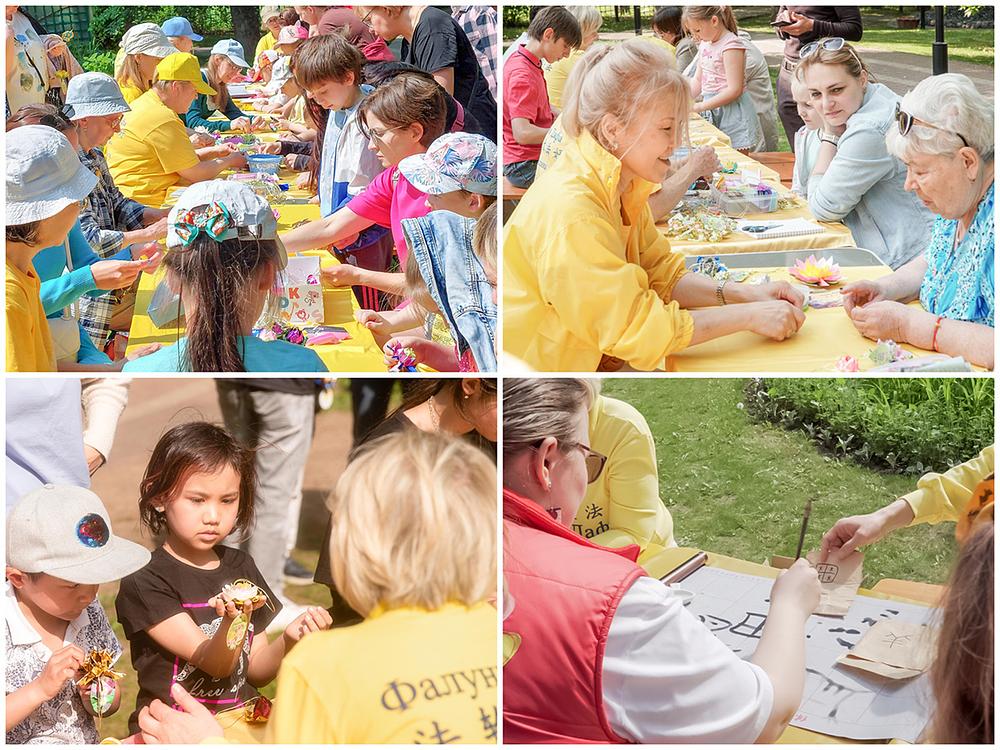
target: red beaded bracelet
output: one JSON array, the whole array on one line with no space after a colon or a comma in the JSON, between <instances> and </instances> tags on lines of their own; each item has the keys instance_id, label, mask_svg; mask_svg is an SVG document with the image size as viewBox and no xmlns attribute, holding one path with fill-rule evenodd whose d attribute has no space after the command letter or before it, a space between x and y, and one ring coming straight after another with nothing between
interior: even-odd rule
<instances>
[{"instance_id":1,"label":"red beaded bracelet","mask_svg":"<svg viewBox=\"0 0 1000 750\"><path fill-rule=\"evenodd\" d=\"M944 317L945 316L941 315L936 318L932 339L932 347L933 351L938 352L939 350L937 346L937 337Z\"/></svg>"}]
</instances>

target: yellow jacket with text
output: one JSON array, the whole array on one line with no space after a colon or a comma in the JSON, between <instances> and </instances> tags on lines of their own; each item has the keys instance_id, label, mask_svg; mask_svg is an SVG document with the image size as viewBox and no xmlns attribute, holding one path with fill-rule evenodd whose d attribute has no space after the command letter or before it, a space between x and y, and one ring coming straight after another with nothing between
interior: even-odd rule
<instances>
[{"instance_id":1,"label":"yellow jacket with text","mask_svg":"<svg viewBox=\"0 0 1000 750\"><path fill-rule=\"evenodd\" d=\"M643 553L674 546L672 517L659 496L658 475L654 439L646 420L636 408L624 401L602 395L598 397L589 414L590 447L608 457L603 472L596 482L589 485L572 526L573 530L597 544L613 547L638 544Z\"/></svg>"},{"instance_id":2,"label":"yellow jacket with text","mask_svg":"<svg viewBox=\"0 0 1000 750\"><path fill-rule=\"evenodd\" d=\"M666 357L687 347L694 330L691 315L670 299L673 288L686 271L683 256L672 251L667 240L656 227L646 201L656 184L636 179L624 194L619 194L620 162L602 146L587 132L568 140L561 158L533 183L511 216L504 230L504 349L533 369L566 372L595 372L604 354L621 359L636 369L649 370L664 367Z\"/></svg>"}]
</instances>

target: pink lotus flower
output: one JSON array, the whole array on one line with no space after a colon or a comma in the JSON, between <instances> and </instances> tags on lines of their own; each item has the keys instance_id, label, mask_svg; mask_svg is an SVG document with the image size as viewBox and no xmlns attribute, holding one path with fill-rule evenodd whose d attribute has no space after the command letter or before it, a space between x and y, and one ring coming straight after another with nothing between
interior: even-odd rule
<instances>
[{"instance_id":1,"label":"pink lotus flower","mask_svg":"<svg viewBox=\"0 0 1000 750\"><path fill-rule=\"evenodd\" d=\"M814 255L810 255L805 261L797 260L794 266L788 269L789 274L795 278L808 284L826 287L839 283L843 278L839 264L833 262L832 258L823 258L817 259Z\"/></svg>"}]
</instances>

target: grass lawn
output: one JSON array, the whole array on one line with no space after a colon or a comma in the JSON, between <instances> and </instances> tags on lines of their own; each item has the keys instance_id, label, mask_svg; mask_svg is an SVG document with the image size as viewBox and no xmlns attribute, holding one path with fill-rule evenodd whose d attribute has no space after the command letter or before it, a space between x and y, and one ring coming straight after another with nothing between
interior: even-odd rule
<instances>
[{"instance_id":1,"label":"grass lawn","mask_svg":"<svg viewBox=\"0 0 1000 750\"><path fill-rule=\"evenodd\" d=\"M805 549L819 548L822 535L841 517L873 511L914 488L914 478L874 471L854 463L823 456L805 435L751 422L740 407L744 379L606 379L603 392L631 403L644 415L655 438L659 471L660 495L673 515L677 543L761 563L774 554L795 555L804 502L811 497L814 502ZM938 583L946 581L956 549L953 524L903 529L866 550L864 585L869 586L886 577Z\"/></svg>"}]
</instances>

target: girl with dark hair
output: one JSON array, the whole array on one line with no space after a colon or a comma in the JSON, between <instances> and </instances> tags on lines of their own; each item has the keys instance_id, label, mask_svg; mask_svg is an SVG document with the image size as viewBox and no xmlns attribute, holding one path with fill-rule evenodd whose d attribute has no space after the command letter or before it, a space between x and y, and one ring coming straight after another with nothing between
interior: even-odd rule
<instances>
[{"instance_id":1,"label":"girl with dark hair","mask_svg":"<svg viewBox=\"0 0 1000 750\"><path fill-rule=\"evenodd\" d=\"M261 314L279 273L287 263L287 254L276 234L276 221L270 205L245 185L215 179L188 187L168 216L167 282L178 295L187 330L177 343L125 366L125 371L192 372L326 372L327 368L314 350L283 341L264 341L250 334Z\"/></svg>"},{"instance_id":2,"label":"girl with dark hair","mask_svg":"<svg viewBox=\"0 0 1000 750\"><path fill-rule=\"evenodd\" d=\"M139 694L128 728L137 733L139 712L156 698L169 702L172 687L179 684L213 712L238 706L258 696L256 688L274 680L283 657L306 633L327 629L332 624L328 614L318 606L308 609L287 627L282 636L269 644L262 634L281 606L267 586L258 568L246 553L221 544L230 532L247 533L252 528L255 479L253 452L220 427L199 421L173 427L160 438L152 453L140 487L139 514L143 525L153 534L163 534L163 541L144 568L122 580L116 603L117 616L130 643L131 659L138 676Z\"/></svg>"}]
</instances>

